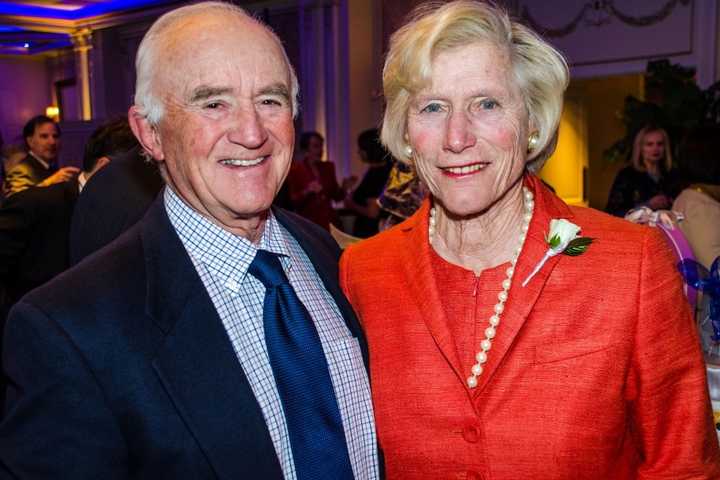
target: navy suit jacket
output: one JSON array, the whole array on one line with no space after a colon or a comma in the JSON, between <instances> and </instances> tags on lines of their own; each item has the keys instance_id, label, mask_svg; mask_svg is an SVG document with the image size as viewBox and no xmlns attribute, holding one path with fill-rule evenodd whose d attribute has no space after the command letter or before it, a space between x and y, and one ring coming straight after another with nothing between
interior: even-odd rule
<instances>
[{"instance_id":1,"label":"navy suit jacket","mask_svg":"<svg viewBox=\"0 0 720 480\"><path fill-rule=\"evenodd\" d=\"M11 311L5 333L4 366L10 382L4 420L0 424L0 478L147 479L282 479L282 473L263 416L220 319L186 251L170 223L160 195L145 217L117 240L21 300ZM358 338L367 366L367 347L358 322L337 283L338 246L322 229L292 214L277 209L276 217L301 245L342 312L351 333Z\"/></svg>"},{"instance_id":2,"label":"navy suit jacket","mask_svg":"<svg viewBox=\"0 0 720 480\"><path fill-rule=\"evenodd\" d=\"M164 185L156 164L147 161L134 150L118 158L113 158L109 165L103 168L89 179L78 199L73 213L70 231L69 246L70 264L75 265L84 258L112 241L142 218Z\"/></svg>"},{"instance_id":3,"label":"navy suit jacket","mask_svg":"<svg viewBox=\"0 0 720 480\"><path fill-rule=\"evenodd\" d=\"M26 293L48 281L69 266L68 251L68 239L71 218L79 191L77 177L73 179L45 187L31 187L6 198L0 207L0 327L9 308Z\"/></svg>"}]
</instances>

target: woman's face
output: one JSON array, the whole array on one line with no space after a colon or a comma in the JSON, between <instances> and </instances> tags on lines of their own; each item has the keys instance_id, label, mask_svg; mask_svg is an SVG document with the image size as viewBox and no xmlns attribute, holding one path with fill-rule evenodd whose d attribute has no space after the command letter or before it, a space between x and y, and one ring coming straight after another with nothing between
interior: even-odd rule
<instances>
[{"instance_id":1,"label":"woman's face","mask_svg":"<svg viewBox=\"0 0 720 480\"><path fill-rule=\"evenodd\" d=\"M647 164L657 165L659 161L663 159L665 154L665 143L663 134L659 131L652 131L645 134L642 143L642 159Z\"/></svg>"},{"instance_id":2,"label":"woman's face","mask_svg":"<svg viewBox=\"0 0 720 480\"><path fill-rule=\"evenodd\" d=\"M414 150L418 171L438 203L451 215L464 217L482 213L495 204L511 187L516 186L524 171L527 159L529 120L520 90L515 84L507 54L490 43L481 42L438 53L432 63L431 85L414 95L408 114L407 129L408 141Z\"/></svg>"},{"instance_id":3,"label":"woman's face","mask_svg":"<svg viewBox=\"0 0 720 480\"><path fill-rule=\"evenodd\" d=\"M309 140L307 149L306 154L306 158L312 162L319 162L322 158L324 150L324 141L322 138L315 136L311 136Z\"/></svg>"}]
</instances>

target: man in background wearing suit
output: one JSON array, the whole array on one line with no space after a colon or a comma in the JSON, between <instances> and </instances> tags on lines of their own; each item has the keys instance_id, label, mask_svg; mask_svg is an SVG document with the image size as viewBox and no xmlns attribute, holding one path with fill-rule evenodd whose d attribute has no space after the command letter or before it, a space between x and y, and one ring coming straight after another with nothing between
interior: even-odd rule
<instances>
[{"instance_id":1,"label":"man in background wearing suit","mask_svg":"<svg viewBox=\"0 0 720 480\"><path fill-rule=\"evenodd\" d=\"M230 3L206 2L176 9L160 18L147 33L138 49L135 104L128 113L134 133L159 166L168 185L142 220L105 249L24 298L12 309L5 332L5 368L9 380L8 399L0 429L0 473L20 478L187 479L377 479L380 472L367 373L367 349L361 329L337 283L338 246L319 226L270 206L289 169L294 141L293 117L296 112L297 79L277 37L264 26Z\"/></svg>"},{"instance_id":2,"label":"man in background wearing suit","mask_svg":"<svg viewBox=\"0 0 720 480\"><path fill-rule=\"evenodd\" d=\"M132 149L138 151L139 145L132 133L125 118L105 124L94 131L86 143L83 161L83 172L67 181L44 187L31 187L7 198L0 209L0 339L8 310L27 292L45 283L69 267L68 244L71 218L78 196L84 185L92 176L109 162L111 157ZM0 400L3 396L5 384L0 376Z\"/></svg>"},{"instance_id":3,"label":"man in background wearing suit","mask_svg":"<svg viewBox=\"0 0 720 480\"><path fill-rule=\"evenodd\" d=\"M68 180L80 172L77 167L67 166L58 170L56 164L60 143L60 130L56 123L47 116L39 115L29 120L23 128L23 135L29 154L6 172L3 187L4 196L9 196L33 186L47 186Z\"/></svg>"},{"instance_id":4,"label":"man in background wearing suit","mask_svg":"<svg viewBox=\"0 0 720 480\"><path fill-rule=\"evenodd\" d=\"M70 264L74 265L83 259L109 243L141 219L163 187L164 183L156 165L146 160L140 151L134 151L115 159L89 181L77 201L74 209L71 223L69 245Z\"/></svg>"},{"instance_id":5,"label":"man in background wearing suit","mask_svg":"<svg viewBox=\"0 0 720 480\"><path fill-rule=\"evenodd\" d=\"M0 312L5 312L24 294L49 280L69 266L68 245L71 217L78 197L84 185L93 175L110 162L111 157L133 150L137 151L140 147L125 118L102 125L92 133L85 147L82 173L68 180L43 188L31 187L8 198L0 209L0 291L5 293L4 299L0 299Z\"/></svg>"}]
</instances>

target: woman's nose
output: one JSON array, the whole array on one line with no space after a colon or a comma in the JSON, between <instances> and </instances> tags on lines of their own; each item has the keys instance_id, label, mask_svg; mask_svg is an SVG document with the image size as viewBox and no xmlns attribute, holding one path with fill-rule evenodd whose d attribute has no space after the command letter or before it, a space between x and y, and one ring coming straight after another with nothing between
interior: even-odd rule
<instances>
[{"instance_id":1,"label":"woman's nose","mask_svg":"<svg viewBox=\"0 0 720 480\"><path fill-rule=\"evenodd\" d=\"M461 152L467 148L474 146L476 142L476 138L470 130L470 123L464 112L453 112L448 119L446 130L445 143L444 148L455 153Z\"/></svg>"}]
</instances>

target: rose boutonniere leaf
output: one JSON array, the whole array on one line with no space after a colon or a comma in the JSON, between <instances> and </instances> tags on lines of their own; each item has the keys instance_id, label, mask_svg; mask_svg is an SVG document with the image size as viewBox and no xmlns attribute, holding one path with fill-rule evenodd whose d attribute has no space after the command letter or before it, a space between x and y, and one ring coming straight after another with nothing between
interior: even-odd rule
<instances>
[{"instance_id":1,"label":"rose boutonniere leaf","mask_svg":"<svg viewBox=\"0 0 720 480\"><path fill-rule=\"evenodd\" d=\"M550 223L550 233L546 235L546 241L548 245L548 250L540 261L535 267L522 284L523 288L533 278L546 262L550 258L561 253L570 256L577 256L583 254L592 243L594 239L590 237L584 237L579 235L581 228L565 219L553 219Z\"/></svg>"},{"instance_id":2,"label":"rose boutonniere leaf","mask_svg":"<svg viewBox=\"0 0 720 480\"><path fill-rule=\"evenodd\" d=\"M567 248L562 252L565 254L571 256L576 256L580 255L586 251L588 247L592 243L594 239L590 237L578 237L569 242Z\"/></svg>"}]
</instances>

